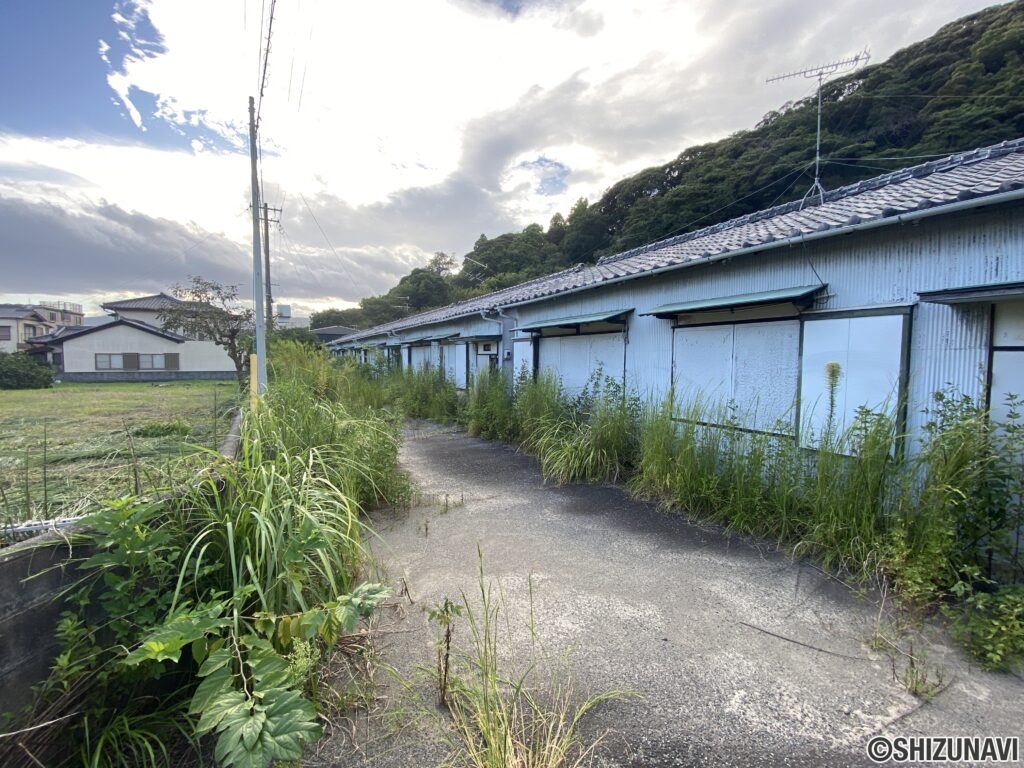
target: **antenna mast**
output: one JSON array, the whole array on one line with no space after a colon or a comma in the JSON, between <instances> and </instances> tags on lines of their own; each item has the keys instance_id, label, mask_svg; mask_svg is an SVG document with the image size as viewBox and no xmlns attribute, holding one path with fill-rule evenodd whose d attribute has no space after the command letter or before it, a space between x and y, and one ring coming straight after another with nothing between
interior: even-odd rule
<instances>
[{"instance_id":1,"label":"antenna mast","mask_svg":"<svg viewBox=\"0 0 1024 768\"><path fill-rule=\"evenodd\" d=\"M801 209L812 194L817 192L819 196L819 201L822 202L825 191L820 182L820 154L821 134L822 88L826 78L841 71L854 68L862 63L866 64L870 59L870 52L867 48L853 57L827 64L775 76L767 79L766 84L799 77L808 78L814 78L818 79L817 94L817 120L815 170L815 178L812 186L801 200Z\"/></svg>"}]
</instances>

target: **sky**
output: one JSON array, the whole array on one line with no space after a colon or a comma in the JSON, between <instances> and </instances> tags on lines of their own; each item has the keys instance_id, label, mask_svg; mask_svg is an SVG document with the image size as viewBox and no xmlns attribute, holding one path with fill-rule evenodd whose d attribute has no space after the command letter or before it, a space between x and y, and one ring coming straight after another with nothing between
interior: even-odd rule
<instances>
[{"instance_id":1,"label":"sky","mask_svg":"<svg viewBox=\"0 0 1024 768\"><path fill-rule=\"evenodd\" d=\"M272 293L296 315L355 305L361 297L383 293L439 250L462 258L481 234L492 237L567 213L579 197L594 201L615 182L648 167L666 163L686 148L753 127L766 112L813 93L815 81L798 78L767 84L768 77L853 56L868 47L874 64L960 17L993 4L980 0L634 0L159 0L6 0L0 34L0 301L73 301L100 315L100 302L168 290L195 275L238 287L239 295L252 297L253 226L251 212L248 98L258 104L261 201L276 209L270 239Z\"/></svg>"}]
</instances>

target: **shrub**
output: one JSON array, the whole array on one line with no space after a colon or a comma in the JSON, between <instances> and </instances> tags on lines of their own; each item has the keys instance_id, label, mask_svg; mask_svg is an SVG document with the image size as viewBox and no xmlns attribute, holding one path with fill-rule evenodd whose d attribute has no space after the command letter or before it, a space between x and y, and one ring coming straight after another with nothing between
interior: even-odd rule
<instances>
[{"instance_id":1,"label":"shrub","mask_svg":"<svg viewBox=\"0 0 1024 768\"><path fill-rule=\"evenodd\" d=\"M1003 586L993 593L971 590L966 600L966 609L956 619L953 625L953 635L988 669L1012 669L1024 662L1024 585Z\"/></svg>"},{"instance_id":2,"label":"shrub","mask_svg":"<svg viewBox=\"0 0 1024 768\"><path fill-rule=\"evenodd\" d=\"M464 416L468 434L477 435L490 439L512 441L518 436L515 420L513 384L510 377L502 370L483 369L478 373L470 389Z\"/></svg>"},{"instance_id":3,"label":"shrub","mask_svg":"<svg viewBox=\"0 0 1024 768\"><path fill-rule=\"evenodd\" d=\"M392 483L398 446L396 424L371 415L357 420L343 405L329 401L334 374L315 351L301 355L293 348L292 365L243 421L240 455L234 462L211 452L196 480L184 490L108 502L86 521L94 554L84 563L85 577L68 595L72 606L56 629L61 648L33 718L46 726L31 729L29 749L62 739L81 745L84 765L158 764L181 738L194 744L208 733L216 742L214 754L219 765L269 766L273 760L301 759L302 747L321 733L314 704L288 663L298 640L328 650L384 597L383 586L359 583L365 558L360 507L374 502Z\"/></svg>"},{"instance_id":4,"label":"shrub","mask_svg":"<svg viewBox=\"0 0 1024 768\"><path fill-rule=\"evenodd\" d=\"M48 365L39 362L26 352L0 353L0 390L33 389L47 388L53 385L53 371Z\"/></svg>"}]
</instances>

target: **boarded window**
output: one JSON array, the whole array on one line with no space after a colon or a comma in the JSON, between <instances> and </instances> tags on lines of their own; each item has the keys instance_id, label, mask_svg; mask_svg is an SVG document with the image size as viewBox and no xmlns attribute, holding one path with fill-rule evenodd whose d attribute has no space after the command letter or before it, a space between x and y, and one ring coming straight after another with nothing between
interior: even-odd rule
<instances>
[{"instance_id":1,"label":"boarded window","mask_svg":"<svg viewBox=\"0 0 1024 768\"><path fill-rule=\"evenodd\" d=\"M674 332L674 385L677 398L684 409L700 404L698 417L713 423L736 420L743 428L792 434L796 423L795 410L799 365L799 321L788 321L676 328Z\"/></svg>"},{"instance_id":2,"label":"boarded window","mask_svg":"<svg viewBox=\"0 0 1024 768\"><path fill-rule=\"evenodd\" d=\"M801 443L806 446L815 445L831 419L835 433L840 434L852 425L858 409L864 407L874 410L894 412L898 404L904 341L904 315L885 315L879 316L810 320L804 323L800 411ZM835 411L830 414L830 395L826 367L832 363L838 364L839 378L835 391Z\"/></svg>"},{"instance_id":3,"label":"boarded window","mask_svg":"<svg viewBox=\"0 0 1024 768\"><path fill-rule=\"evenodd\" d=\"M0 325L0 341L10 341L12 337L11 326L5 325Z\"/></svg>"},{"instance_id":4,"label":"boarded window","mask_svg":"<svg viewBox=\"0 0 1024 768\"><path fill-rule=\"evenodd\" d=\"M549 370L561 379L564 390L573 394L583 389L594 374L600 370L606 375L621 382L623 375L625 340L623 333L609 333L574 336L542 336L533 341L540 344L539 363L540 370Z\"/></svg>"},{"instance_id":5,"label":"boarded window","mask_svg":"<svg viewBox=\"0 0 1024 768\"><path fill-rule=\"evenodd\" d=\"M166 370L179 370L179 353L165 353L163 356Z\"/></svg>"},{"instance_id":6,"label":"boarded window","mask_svg":"<svg viewBox=\"0 0 1024 768\"><path fill-rule=\"evenodd\" d=\"M999 422L1005 422L1010 414L1006 396L1013 394L1024 399L1024 302L1016 301L996 304L994 308L994 319L992 344L993 348L991 373L990 408L992 419Z\"/></svg>"},{"instance_id":7,"label":"boarded window","mask_svg":"<svg viewBox=\"0 0 1024 768\"><path fill-rule=\"evenodd\" d=\"M123 368L126 370L139 370L139 361L140 355L137 353L123 353L122 357L123 359Z\"/></svg>"}]
</instances>

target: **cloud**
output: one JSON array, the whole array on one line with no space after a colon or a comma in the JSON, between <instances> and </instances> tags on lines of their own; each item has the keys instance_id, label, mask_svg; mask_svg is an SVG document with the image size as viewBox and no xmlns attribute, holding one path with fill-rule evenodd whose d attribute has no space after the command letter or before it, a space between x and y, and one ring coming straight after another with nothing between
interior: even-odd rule
<instances>
[{"instance_id":1,"label":"cloud","mask_svg":"<svg viewBox=\"0 0 1024 768\"><path fill-rule=\"evenodd\" d=\"M823 4L800 0L739 0L732 3L599 0L392 0L360 4L318 0L278 5L264 90L258 57L266 31L262 2L210 3L205 0L126 0L115 5L117 33L89 43L107 75L103 100L114 98L138 130L132 143L70 131L58 139L0 133L0 258L15 265L3 290L33 292L46 287L77 294L161 290L191 274L245 284L251 252L247 98L256 96L260 112L261 174L267 202L284 210L270 246L275 297L297 305L348 301L383 292L436 251L467 253L481 232L491 237L567 212L578 197L595 199L618 179L668 161L688 146L751 127L771 108L813 92L813 81L763 82L772 75L844 57L870 43L876 62L949 20L985 6L985 0L861 0Z\"/></svg>"}]
</instances>

